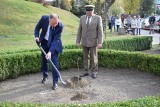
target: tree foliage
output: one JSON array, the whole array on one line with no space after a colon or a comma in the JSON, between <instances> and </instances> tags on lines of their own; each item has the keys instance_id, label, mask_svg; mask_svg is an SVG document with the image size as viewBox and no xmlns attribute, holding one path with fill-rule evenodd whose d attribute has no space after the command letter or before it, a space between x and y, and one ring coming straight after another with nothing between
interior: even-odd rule
<instances>
[{"instance_id":1,"label":"tree foliage","mask_svg":"<svg viewBox=\"0 0 160 107\"><path fill-rule=\"evenodd\" d=\"M141 0L123 0L123 7L127 14L135 14L139 13L139 10L141 5L140 4Z\"/></svg>"},{"instance_id":2,"label":"tree foliage","mask_svg":"<svg viewBox=\"0 0 160 107\"><path fill-rule=\"evenodd\" d=\"M85 5L89 4L88 1L84 1L82 2L82 1L80 1L80 4L77 4L75 3L75 0L71 0L71 6L72 8L71 8L71 12L77 16L79 17L85 14ZM76 4L76 5L75 5Z\"/></svg>"},{"instance_id":3,"label":"tree foliage","mask_svg":"<svg viewBox=\"0 0 160 107\"><path fill-rule=\"evenodd\" d=\"M154 0L141 0L141 4L140 2L141 6L140 11L141 16L145 16L144 17L149 15L154 12L154 6L155 8L154 4Z\"/></svg>"},{"instance_id":4,"label":"tree foliage","mask_svg":"<svg viewBox=\"0 0 160 107\"><path fill-rule=\"evenodd\" d=\"M71 1L69 0L61 0L61 4L60 5L61 9L67 10L70 11L71 9Z\"/></svg>"},{"instance_id":5,"label":"tree foliage","mask_svg":"<svg viewBox=\"0 0 160 107\"><path fill-rule=\"evenodd\" d=\"M124 9L122 8L123 2L120 0L118 0L113 3L113 4L109 9L109 13L111 14L115 14L119 16L123 13L124 13Z\"/></svg>"}]
</instances>

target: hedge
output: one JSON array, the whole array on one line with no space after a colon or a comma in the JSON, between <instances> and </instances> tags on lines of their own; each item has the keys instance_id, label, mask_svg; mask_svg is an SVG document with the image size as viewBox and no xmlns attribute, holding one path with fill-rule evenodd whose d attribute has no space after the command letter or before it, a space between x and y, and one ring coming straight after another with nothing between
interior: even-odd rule
<instances>
[{"instance_id":1,"label":"hedge","mask_svg":"<svg viewBox=\"0 0 160 107\"><path fill-rule=\"evenodd\" d=\"M38 51L34 52L28 52L13 54L0 55L0 80L3 80L7 78L15 78L20 75L23 74L30 73L39 72L40 70L41 65L39 64L41 63L40 58L40 52Z\"/></svg>"},{"instance_id":2,"label":"hedge","mask_svg":"<svg viewBox=\"0 0 160 107\"><path fill-rule=\"evenodd\" d=\"M132 51L137 51L150 49L152 45L152 37L150 36L143 36L139 37L126 37L115 39L110 39L106 40L103 42L103 46L102 49L112 49L117 50ZM17 50L2 51L1 50L0 55L9 54L19 53L26 52L32 52L40 50L38 49L38 45L37 48L33 49L17 49L19 50L15 49ZM69 44L71 45L64 45L63 48L66 49L81 49L81 47L79 47L74 44Z\"/></svg>"},{"instance_id":3,"label":"hedge","mask_svg":"<svg viewBox=\"0 0 160 107\"><path fill-rule=\"evenodd\" d=\"M103 49L105 50L99 50L99 57L98 55L99 61L99 65L100 67L113 68L129 68L138 69L138 70L151 72L158 75L160 74L160 56L158 55L151 55L143 53L135 52L120 51L112 50L107 50ZM33 73L38 72L40 71L41 63L41 56L39 51L34 51L36 52L26 52L14 54L1 55L0 58L0 81L1 81L8 78L14 78L22 74L29 73ZM59 56L60 68L61 70L65 69L74 68L82 68L83 66L82 51L81 49L77 49L73 50L74 49L66 50L68 49L64 50L63 54Z\"/></svg>"},{"instance_id":4,"label":"hedge","mask_svg":"<svg viewBox=\"0 0 160 107\"><path fill-rule=\"evenodd\" d=\"M152 44L152 37L150 36L141 36L139 37L127 37L119 39L120 38L116 39L112 39L106 40L103 42L103 46L102 49L106 49L119 50L130 51L134 51L147 50L151 48ZM71 45L67 45L63 47L66 49L78 49L82 48L77 46L73 44Z\"/></svg>"}]
</instances>

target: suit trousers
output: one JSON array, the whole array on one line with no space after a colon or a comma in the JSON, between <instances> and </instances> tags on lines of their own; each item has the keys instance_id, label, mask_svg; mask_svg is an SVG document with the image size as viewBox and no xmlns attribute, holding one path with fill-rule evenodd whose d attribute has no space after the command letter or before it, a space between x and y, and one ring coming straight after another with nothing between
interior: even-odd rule
<instances>
[{"instance_id":1,"label":"suit trousers","mask_svg":"<svg viewBox=\"0 0 160 107\"><path fill-rule=\"evenodd\" d=\"M83 45L83 58L84 70L90 71L89 70L89 69L93 72L98 70L98 58L97 47L84 47Z\"/></svg>"},{"instance_id":2,"label":"suit trousers","mask_svg":"<svg viewBox=\"0 0 160 107\"><path fill-rule=\"evenodd\" d=\"M42 54L42 60L41 65L42 63L42 67L41 70L42 68L43 78L49 77L48 76L48 62L44 54L42 52L41 56ZM55 52L51 54L51 59L54 64L57 68L58 70L59 68L58 57L58 53L56 50ZM59 78L58 74L54 68L55 67L52 67L52 71L53 85L58 82L58 76ZM41 43L42 47L47 54L49 50L49 47L47 45L48 41L44 39Z\"/></svg>"}]
</instances>

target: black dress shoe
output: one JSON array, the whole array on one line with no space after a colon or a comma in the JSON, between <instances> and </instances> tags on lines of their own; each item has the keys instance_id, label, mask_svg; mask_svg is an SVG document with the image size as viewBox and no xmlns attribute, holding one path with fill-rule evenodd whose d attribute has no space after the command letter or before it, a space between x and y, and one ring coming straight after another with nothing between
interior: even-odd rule
<instances>
[{"instance_id":1,"label":"black dress shoe","mask_svg":"<svg viewBox=\"0 0 160 107\"><path fill-rule=\"evenodd\" d=\"M93 79L97 78L97 72L93 72L95 73L92 73L92 78L95 78Z\"/></svg>"},{"instance_id":2,"label":"black dress shoe","mask_svg":"<svg viewBox=\"0 0 160 107\"><path fill-rule=\"evenodd\" d=\"M47 77L46 77L42 79L42 84L45 84L48 79Z\"/></svg>"},{"instance_id":3,"label":"black dress shoe","mask_svg":"<svg viewBox=\"0 0 160 107\"><path fill-rule=\"evenodd\" d=\"M53 90L56 90L58 88L58 84L54 84L52 87Z\"/></svg>"},{"instance_id":4,"label":"black dress shoe","mask_svg":"<svg viewBox=\"0 0 160 107\"><path fill-rule=\"evenodd\" d=\"M86 72L87 73L83 73L79 76L81 77L88 76L90 74Z\"/></svg>"}]
</instances>

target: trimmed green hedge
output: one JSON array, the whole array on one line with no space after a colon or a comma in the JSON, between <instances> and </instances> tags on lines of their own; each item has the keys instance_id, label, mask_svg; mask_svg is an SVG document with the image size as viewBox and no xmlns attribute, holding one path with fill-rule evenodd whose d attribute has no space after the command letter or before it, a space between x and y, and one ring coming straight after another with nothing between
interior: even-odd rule
<instances>
[{"instance_id":1,"label":"trimmed green hedge","mask_svg":"<svg viewBox=\"0 0 160 107\"><path fill-rule=\"evenodd\" d=\"M118 39L114 39L106 40L103 42L103 46L102 49L108 49L117 50L132 51L137 51L150 49L152 45L152 37L150 36L139 36L141 37L137 36L139 37L127 37L119 39L118 37ZM79 49L82 47L79 47L73 44L74 45L67 45L63 47L66 49Z\"/></svg>"},{"instance_id":2,"label":"trimmed green hedge","mask_svg":"<svg viewBox=\"0 0 160 107\"><path fill-rule=\"evenodd\" d=\"M116 38L106 40L103 42L103 46L102 49L112 49L117 50L132 51L137 51L150 49L152 45L152 37L150 36L143 36L139 37L139 36L137 37L126 37L120 38L114 39ZM21 53L24 52L32 52L40 50L38 49L38 45L37 48L33 49L17 49L19 50L15 49L17 50L2 51L1 50L0 55L7 54ZM66 49L80 49L82 48L75 45L76 44L73 44L69 45L64 45L63 48Z\"/></svg>"},{"instance_id":3,"label":"trimmed green hedge","mask_svg":"<svg viewBox=\"0 0 160 107\"><path fill-rule=\"evenodd\" d=\"M15 50L8 50L2 51L1 49L0 54L0 55L13 54L17 53L30 52L39 51L38 45L37 48L29 49L24 49L26 48L22 49L16 49L15 47Z\"/></svg>"},{"instance_id":4,"label":"trimmed green hedge","mask_svg":"<svg viewBox=\"0 0 160 107\"><path fill-rule=\"evenodd\" d=\"M148 71L158 75L160 74L160 56L158 55L152 55L144 53L136 52L117 51L109 50L102 50L100 51L99 60L99 66L103 67L112 68L132 68L137 69L141 71Z\"/></svg>"},{"instance_id":5,"label":"trimmed green hedge","mask_svg":"<svg viewBox=\"0 0 160 107\"><path fill-rule=\"evenodd\" d=\"M115 68L130 68L137 69L143 71L148 71L154 73L158 75L160 74L160 56L158 55L151 55L143 53L133 52L122 51L110 50L99 50L99 65L100 67ZM14 78L22 74L29 73L39 72L40 70L41 64L41 56L39 51L34 51L36 52L26 52L14 54L1 55L0 58L0 79L1 81L7 78ZM81 68L83 67L82 54L82 50L80 49L75 50L71 49L69 50L64 50L63 54L59 56L60 67L61 71L62 69L77 68Z\"/></svg>"},{"instance_id":6,"label":"trimmed green hedge","mask_svg":"<svg viewBox=\"0 0 160 107\"><path fill-rule=\"evenodd\" d=\"M49 104L43 104L27 103L23 103L7 102L0 102L0 107L160 107L160 97L148 96L149 97L145 97L134 100L127 101L115 102L117 103L111 102L107 102L109 103L105 102L92 104L80 104L82 105L78 104L61 104L57 105Z\"/></svg>"},{"instance_id":7,"label":"trimmed green hedge","mask_svg":"<svg viewBox=\"0 0 160 107\"><path fill-rule=\"evenodd\" d=\"M7 78L15 78L20 75L22 74L31 73L37 72L41 70L40 69L41 65L40 66L41 61L40 56L40 52L38 51L34 52L27 52L14 54L0 55L0 80L3 80Z\"/></svg>"}]
</instances>

